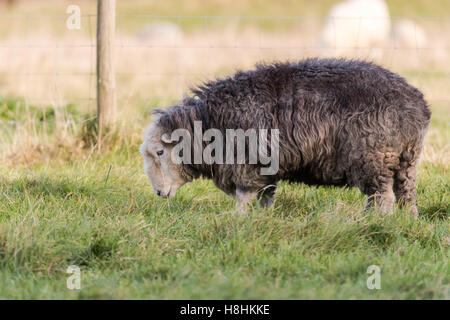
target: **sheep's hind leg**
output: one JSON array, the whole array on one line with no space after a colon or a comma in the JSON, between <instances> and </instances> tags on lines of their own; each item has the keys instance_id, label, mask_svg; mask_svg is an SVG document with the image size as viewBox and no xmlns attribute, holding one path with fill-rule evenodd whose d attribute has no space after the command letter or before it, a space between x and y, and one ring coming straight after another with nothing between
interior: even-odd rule
<instances>
[{"instance_id":1,"label":"sheep's hind leg","mask_svg":"<svg viewBox=\"0 0 450 320\"><path fill-rule=\"evenodd\" d=\"M255 200L257 195L257 191L245 190L240 188L236 188L236 208L238 212L242 213L246 213L248 210L251 201Z\"/></svg>"},{"instance_id":2,"label":"sheep's hind leg","mask_svg":"<svg viewBox=\"0 0 450 320\"><path fill-rule=\"evenodd\" d=\"M367 197L367 201L365 211L373 207L378 209L385 213L390 213L393 211L395 200L393 189L393 182L394 184L393 174L390 170L386 170L384 173L371 178L369 181L365 181L361 190Z\"/></svg>"},{"instance_id":3,"label":"sheep's hind leg","mask_svg":"<svg viewBox=\"0 0 450 320\"><path fill-rule=\"evenodd\" d=\"M415 190L416 186L416 170L415 166L408 166L397 171L394 180L394 191L398 205L401 207L409 208L408 209L414 216L416 220L418 217L418 212L417 208L415 204L416 198L416 194Z\"/></svg>"},{"instance_id":4,"label":"sheep's hind leg","mask_svg":"<svg viewBox=\"0 0 450 320\"><path fill-rule=\"evenodd\" d=\"M365 209L366 211L370 209L371 208L375 208L379 209L384 213L390 213L393 211L394 205L394 195L391 188L390 190L386 190L382 192L378 192L378 191L370 195L367 195L367 200Z\"/></svg>"}]
</instances>

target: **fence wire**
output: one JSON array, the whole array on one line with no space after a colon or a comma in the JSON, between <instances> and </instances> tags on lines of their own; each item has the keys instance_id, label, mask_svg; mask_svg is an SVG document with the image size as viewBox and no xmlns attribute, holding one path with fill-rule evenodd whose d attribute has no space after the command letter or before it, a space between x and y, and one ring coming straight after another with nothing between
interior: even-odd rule
<instances>
[{"instance_id":1,"label":"fence wire","mask_svg":"<svg viewBox=\"0 0 450 320\"><path fill-rule=\"evenodd\" d=\"M393 17L385 21L393 27L396 22L408 21L414 28L409 39L403 39L404 43L399 43L391 31L384 42L374 43L359 41L352 43L324 43L322 36L327 21L327 17L295 16L200 16L133 14L119 14L116 18L116 62L117 96L119 109L139 105L147 109L168 104L179 99L193 86L207 80L233 73L237 69L251 68L256 63L288 60L293 61L315 56L342 56L372 60L404 76L423 91L430 104L440 103L450 107L450 93L447 89L450 85L450 17ZM0 56L3 62L0 66L0 95L4 97L16 96L24 99L26 104L49 105L58 107L72 103L83 105L83 111L94 112L96 108L96 15L81 15L81 30L67 30L66 25L67 15L13 14L0 14L0 26L6 23L0 43ZM359 21L356 34L365 36L363 26L372 23L374 18L332 18L336 40L340 37L343 21Z\"/></svg>"}]
</instances>

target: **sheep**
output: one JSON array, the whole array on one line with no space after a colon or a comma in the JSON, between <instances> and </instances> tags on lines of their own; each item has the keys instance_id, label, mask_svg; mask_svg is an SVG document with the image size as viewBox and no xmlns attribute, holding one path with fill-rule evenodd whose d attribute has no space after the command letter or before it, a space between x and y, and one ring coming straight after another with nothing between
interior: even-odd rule
<instances>
[{"instance_id":1,"label":"sheep","mask_svg":"<svg viewBox=\"0 0 450 320\"><path fill-rule=\"evenodd\" d=\"M153 44L157 46L169 46L178 45L182 41L183 35L182 29L177 24L165 21L156 22L145 25L137 34L138 37L141 42L148 42Z\"/></svg>"},{"instance_id":2,"label":"sheep","mask_svg":"<svg viewBox=\"0 0 450 320\"><path fill-rule=\"evenodd\" d=\"M325 48L334 48L337 54L343 54L351 52L358 48L363 48L380 47L386 44L389 38L391 25L389 11L386 3L382 0L348 0L337 4L331 8L327 16L321 35L321 39L322 43Z\"/></svg>"},{"instance_id":3,"label":"sheep","mask_svg":"<svg viewBox=\"0 0 450 320\"><path fill-rule=\"evenodd\" d=\"M392 34L392 39L395 45L402 48L422 48L426 46L427 42L425 31L417 24L413 21L408 19L402 19L393 23Z\"/></svg>"},{"instance_id":4,"label":"sheep","mask_svg":"<svg viewBox=\"0 0 450 320\"><path fill-rule=\"evenodd\" d=\"M421 92L409 84L400 76L372 63L358 60L310 58L302 61L259 65L254 70L240 71L229 77L208 82L192 89L193 95L166 109L156 109L154 122L147 128L140 151L144 158L144 168L156 193L163 197L173 197L178 189L186 183L200 177L212 179L217 187L237 200L237 206L240 211L245 211L251 201L256 199L263 208L271 204L278 181L282 180L313 185L328 185L358 187L367 197L366 209L374 207L384 212L391 212L396 201L399 206L406 207L417 215L415 201L416 167L430 120L430 111ZM272 174L261 174L262 163L250 164L250 141L245 146L245 164L194 162L190 153L182 162L173 161L182 140L192 141L199 124L201 133L214 129L224 134L227 129L268 129L278 132L278 148L275 153L272 142L268 151L277 154L279 161L277 170ZM173 134L180 129L189 132L188 136L182 138ZM207 139L196 146L202 150L206 149ZM228 146L224 146L214 152L223 154ZM274 139L271 135L266 142Z\"/></svg>"}]
</instances>

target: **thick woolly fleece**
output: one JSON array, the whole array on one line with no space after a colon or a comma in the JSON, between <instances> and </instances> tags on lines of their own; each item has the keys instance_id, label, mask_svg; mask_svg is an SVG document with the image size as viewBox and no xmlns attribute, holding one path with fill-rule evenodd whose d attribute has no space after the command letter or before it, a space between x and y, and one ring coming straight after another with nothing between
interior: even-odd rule
<instances>
[{"instance_id":1,"label":"thick woolly fleece","mask_svg":"<svg viewBox=\"0 0 450 320\"><path fill-rule=\"evenodd\" d=\"M280 167L277 174L270 176L260 175L260 164L254 165L201 164L197 165L184 164L181 169L189 180L202 176L211 179L222 191L235 196L236 190L260 193L259 196L271 196L278 180L284 180L319 185L345 185L359 188L368 198L368 205L376 204L387 210L391 210L396 196L399 205L409 205L415 210L416 167L430 119L430 112L421 92L409 84L400 76L372 63L345 59L309 59L294 63L278 63L270 65L259 65L255 70L238 72L230 77L209 82L193 89L194 97L186 98L177 105L164 110L157 110L157 123L167 134L178 128L184 128L192 132L194 121L202 121L203 129L217 128L225 135L225 129L279 129L279 153Z\"/></svg>"}]
</instances>

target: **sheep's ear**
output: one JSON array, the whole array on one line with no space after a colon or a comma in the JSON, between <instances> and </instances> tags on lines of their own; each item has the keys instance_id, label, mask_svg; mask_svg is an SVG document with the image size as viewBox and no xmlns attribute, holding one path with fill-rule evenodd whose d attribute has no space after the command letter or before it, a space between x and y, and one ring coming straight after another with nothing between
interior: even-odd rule
<instances>
[{"instance_id":1,"label":"sheep's ear","mask_svg":"<svg viewBox=\"0 0 450 320\"><path fill-rule=\"evenodd\" d=\"M166 133L164 133L161 137L162 142L167 143L165 144L169 144L173 143L173 141L170 134Z\"/></svg>"}]
</instances>

